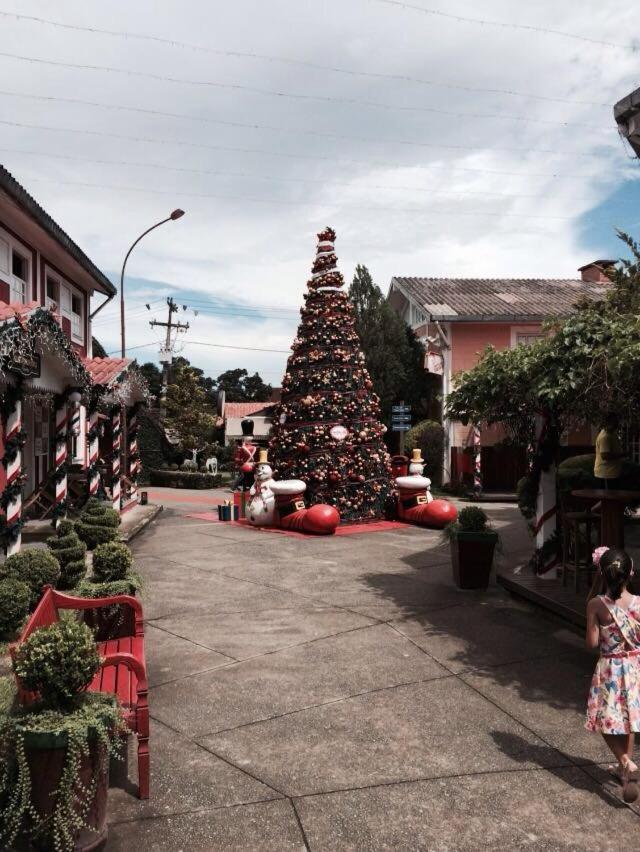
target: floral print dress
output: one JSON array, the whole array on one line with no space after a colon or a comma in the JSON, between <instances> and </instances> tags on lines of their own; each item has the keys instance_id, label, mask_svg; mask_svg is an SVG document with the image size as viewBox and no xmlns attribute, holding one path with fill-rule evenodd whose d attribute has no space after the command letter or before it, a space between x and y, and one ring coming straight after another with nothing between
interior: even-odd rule
<instances>
[{"instance_id":1,"label":"floral print dress","mask_svg":"<svg viewBox=\"0 0 640 852\"><path fill-rule=\"evenodd\" d=\"M586 727L589 731L615 735L640 732L640 597L634 596L628 609L623 609L606 596L601 596L613 619L610 625L600 625L600 656L593 676L588 699Z\"/></svg>"}]
</instances>

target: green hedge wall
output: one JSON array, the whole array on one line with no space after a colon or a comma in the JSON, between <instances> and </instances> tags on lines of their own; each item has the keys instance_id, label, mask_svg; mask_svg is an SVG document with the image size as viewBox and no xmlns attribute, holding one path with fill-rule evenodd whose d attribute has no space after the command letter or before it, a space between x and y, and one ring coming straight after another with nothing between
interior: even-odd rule
<instances>
[{"instance_id":1,"label":"green hedge wall","mask_svg":"<svg viewBox=\"0 0 640 852\"><path fill-rule=\"evenodd\" d=\"M178 470L150 470L150 482L151 486L193 489L210 489L221 486L222 481L222 476L201 472L194 472Z\"/></svg>"}]
</instances>

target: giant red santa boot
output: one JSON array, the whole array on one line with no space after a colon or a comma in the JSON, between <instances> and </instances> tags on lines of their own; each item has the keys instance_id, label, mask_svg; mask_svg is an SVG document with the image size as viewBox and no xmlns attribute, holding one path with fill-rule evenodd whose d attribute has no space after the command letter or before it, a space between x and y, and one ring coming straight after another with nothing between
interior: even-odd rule
<instances>
[{"instance_id":1,"label":"giant red santa boot","mask_svg":"<svg viewBox=\"0 0 640 852\"><path fill-rule=\"evenodd\" d=\"M340 515L336 508L325 504L319 504L306 508L303 495L306 489L306 484L300 480L290 480L286 481L273 481L270 485L276 500L276 513L279 520L279 526L284 529L299 531L321 535L329 535L334 533L340 521Z\"/></svg>"},{"instance_id":2,"label":"giant red santa boot","mask_svg":"<svg viewBox=\"0 0 640 852\"><path fill-rule=\"evenodd\" d=\"M419 449L413 449L409 468L409 476L398 476L395 481L398 491L398 517L405 522L428 527L441 528L457 519L457 511L454 505L448 501L440 499L434 499L430 491L431 480L423 476L424 462Z\"/></svg>"}]
</instances>

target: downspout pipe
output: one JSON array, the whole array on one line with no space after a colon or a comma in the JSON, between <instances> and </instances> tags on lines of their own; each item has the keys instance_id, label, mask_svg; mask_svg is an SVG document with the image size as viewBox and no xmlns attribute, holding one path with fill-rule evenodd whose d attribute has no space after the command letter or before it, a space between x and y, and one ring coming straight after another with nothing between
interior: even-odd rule
<instances>
[{"instance_id":1,"label":"downspout pipe","mask_svg":"<svg viewBox=\"0 0 640 852\"><path fill-rule=\"evenodd\" d=\"M92 321L95 316L115 297L116 293L113 293L107 297L105 301L98 306L89 316L89 320Z\"/></svg>"}]
</instances>

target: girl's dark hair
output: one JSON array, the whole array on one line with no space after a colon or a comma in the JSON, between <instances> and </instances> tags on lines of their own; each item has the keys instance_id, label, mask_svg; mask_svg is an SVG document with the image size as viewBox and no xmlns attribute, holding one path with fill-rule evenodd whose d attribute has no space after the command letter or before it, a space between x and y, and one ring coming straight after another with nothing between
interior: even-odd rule
<instances>
[{"instance_id":1,"label":"girl's dark hair","mask_svg":"<svg viewBox=\"0 0 640 852\"><path fill-rule=\"evenodd\" d=\"M633 562L631 558L624 550L617 548L611 548L602 555L599 565L606 587L608 595L614 602L621 596L622 592L629 580L633 566Z\"/></svg>"}]
</instances>

